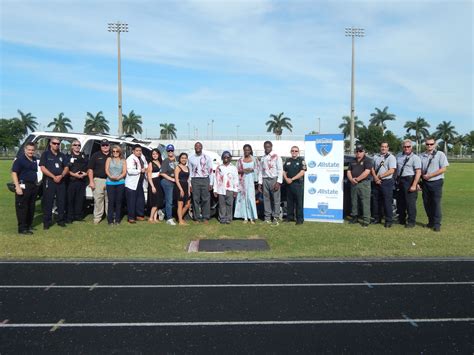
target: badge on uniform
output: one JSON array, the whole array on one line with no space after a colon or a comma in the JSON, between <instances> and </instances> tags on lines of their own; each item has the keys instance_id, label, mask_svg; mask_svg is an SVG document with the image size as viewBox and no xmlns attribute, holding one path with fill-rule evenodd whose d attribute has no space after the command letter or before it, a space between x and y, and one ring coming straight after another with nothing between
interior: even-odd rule
<instances>
[{"instance_id":1,"label":"badge on uniform","mask_svg":"<svg viewBox=\"0 0 474 355\"><path fill-rule=\"evenodd\" d=\"M75 159L76 158L71 157L70 159L70 163L74 163Z\"/></svg>"},{"instance_id":2,"label":"badge on uniform","mask_svg":"<svg viewBox=\"0 0 474 355\"><path fill-rule=\"evenodd\" d=\"M62 163L63 160L62 157L59 157L59 159Z\"/></svg>"},{"instance_id":3,"label":"badge on uniform","mask_svg":"<svg viewBox=\"0 0 474 355\"><path fill-rule=\"evenodd\" d=\"M55 167L57 168L61 167L59 165L59 163L55 163Z\"/></svg>"}]
</instances>

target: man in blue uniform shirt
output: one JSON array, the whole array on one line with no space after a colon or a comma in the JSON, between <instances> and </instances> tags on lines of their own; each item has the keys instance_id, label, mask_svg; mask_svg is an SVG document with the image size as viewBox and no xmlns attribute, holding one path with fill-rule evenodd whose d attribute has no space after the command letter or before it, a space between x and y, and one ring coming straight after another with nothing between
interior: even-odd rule
<instances>
[{"instance_id":1,"label":"man in blue uniform shirt","mask_svg":"<svg viewBox=\"0 0 474 355\"><path fill-rule=\"evenodd\" d=\"M435 149L436 145L434 138L428 137L425 141L426 151L421 154L422 187L422 194L424 207L428 218L427 228L431 228L438 233L441 229L441 204L442 190L444 179L444 175L449 165L446 155L442 152Z\"/></svg>"},{"instance_id":2,"label":"man in blue uniform shirt","mask_svg":"<svg viewBox=\"0 0 474 355\"><path fill-rule=\"evenodd\" d=\"M41 156L39 165L43 174L43 197L42 201L43 207L43 225L45 230L49 229L52 224L52 211L54 203L54 199L56 199L56 203L58 216L57 223L60 227L65 227L65 213L66 191L66 186L63 178L68 174L69 169L67 165L66 156L60 152L60 142L58 138L52 138L50 142L50 147Z\"/></svg>"},{"instance_id":3,"label":"man in blue uniform shirt","mask_svg":"<svg viewBox=\"0 0 474 355\"><path fill-rule=\"evenodd\" d=\"M37 174L38 168L36 159L34 155L36 148L34 143L30 142L24 146L24 153L20 154L13 164L11 174L13 182L15 186L15 203L18 226L18 234L29 235L33 234L33 229L32 225L35 209L36 198L38 190L37 181Z\"/></svg>"}]
</instances>

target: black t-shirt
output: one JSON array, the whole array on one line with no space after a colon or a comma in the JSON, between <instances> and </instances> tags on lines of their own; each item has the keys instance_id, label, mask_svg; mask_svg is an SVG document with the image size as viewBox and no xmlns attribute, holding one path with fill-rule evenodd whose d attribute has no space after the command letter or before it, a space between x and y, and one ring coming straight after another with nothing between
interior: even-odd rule
<instances>
[{"instance_id":1,"label":"black t-shirt","mask_svg":"<svg viewBox=\"0 0 474 355\"><path fill-rule=\"evenodd\" d=\"M298 157L294 158L287 158L283 166L283 170L288 174L286 174L288 178L292 178L296 176L301 170L305 171L307 170L305 161L304 161L303 157ZM303 181L302 177L296 181Z\"/></svg>"},{"instance_id":2,"label":"black t-shirt","mask_svg":"<svg viewBox=\"0 0 474 355\"><path fill-rule=\"evenodd\" d=\"M89 161L88 165L88 169L94 170L93 171L93 177L96 178L100 178L104 179L108 176L106 176L105 167L106 161L110 154L103 154L102 151L99 151L94 153Z\"/></svg>"},{"instance_id":3,"label":"black t-shirt","mask_svg":"<svg viewBox=\"0 0 474 355\"><path fill-rule=\"evenodd\" d=\"M359 161L356 160L350 163L348 167L348 170L350 170L353 178L356 178L360 176L366 169L370 170L373 166L373 162L372 161L369 157L365 156L364 157L364 158Z\"/></svg>"},{"instance_id":4,"label":"black t-shirt","mask_svg":"<svg viewBox=\"0 0 474 355\"><path fill-rule=\"evenodd\" d=\"M63 153L59 152L56 155L51 152L51 150L46 150L41 156L40 160L39 165L44 167L55 176L61 175L67 166L67 162L66 157Z\"/></svg>"},{"instance_id":5,"label":"black t-shirt","mask_svg":"<svg viewBox=\"0 0 474 355\"><path fill-rule=\"evenodd\" d=\"M38 168L37 161L34 156L31 161L23 154L22 154L13 162L12 171L18 174L18 181L26 183L37 183L37 174Z\"/></svg>"}]
</instances>

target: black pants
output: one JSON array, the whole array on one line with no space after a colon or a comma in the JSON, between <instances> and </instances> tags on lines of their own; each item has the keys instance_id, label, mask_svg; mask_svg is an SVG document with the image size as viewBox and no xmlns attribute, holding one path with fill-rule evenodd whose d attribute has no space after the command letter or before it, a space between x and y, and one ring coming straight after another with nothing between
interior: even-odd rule
<instances>
[{"instance_id":1,"label":"black pants","mask_svg":"<svg viewBox=\"0 0 474 355\"><path fill-rule=\"evenodd\" d=\"M35 205L38 188L35 183L25 183L25 189L23 189L23 195L19 195L15 194L15 204L18 226L18 232L20 233L27 230L31 228L34 216L35 209Z\"/></svg>"},{"instance_id":2,"label":"black pants","mask_svg":"<svg viewBox=\"0 0 474 355\"><path fill-rule=\"evenodd\" d=\"M417 191L411 192L409 190L414 178L413 176L408 176L406 177L401 177L400 179L399 188L397 192L397 210L399 217L399 223L404 224L406 223L412 225L416 224L416 216L417 212L416 205L418 193Z\"/></svg>"},{"instance_id":3,"label":"black pants","mask_svg":"<svg viewBox=\"0 0 474 355\"><path fill-rule=\"evenodd\" d=\"M303 213L303 193L304 195L303 182L295 181L290 184L286 185L287 207L287 220L291 221L295 220L295 211L296 213L296 222L303 222L304 218Z\"/></svg>"},{"instance_id":4,"label":"black pants","mask_svg":"<svg viewBox=\"0 0 474 355\"><path fill-rule=\"evenodd\" d=\"M441 210L441 204L442 190L444 179L441 179L433 181L423 181L422 188L422 194L424 207L429 221L429 225L435 227L440 227L442 215Z\"/></svg>"},{"instance_id":5,"label":"black pants","mask_svg":"<svg viewBox=\"0 0 474 355\"><path fill-rule=\"evenodd\" d=\"M67 221L71 222L75 220L81 220L83 217L83 210L86 188L86 180L70 180L69 184L67 188Z\"/></svg>"},{"instance_id":6,"label":"black pants","mask_svg":"<svg viewBox=\"0 0 474 355\"><path fill-rule=\"evenodd\" d=\"M108 208L107 215L108 223L120 223L121 219L121 215L122 203L124 194L125 186L123 183L118 185L106 185L107 194L108 198Z\"/></svg>"},{"instance_id":7,"label":"black pants","mask_svg":"<svg viewBox=\"0 0 474 355\"><path fill-rule=\"evenodd\" d=\"M136 190L133 190L129 188L125 188L126 192L126 197L128 213L128 220L135 220L137 216L140 217L144 217L144 213L145 201L143 186L143 176L139 180Z\"/></svg>"},{"instance_id":8,"label":"black pants","mask_svg":"<svg viewBox=\"0 0 474 355\"><path fill-rule=\"evenodd\" d=\"M59 183L55 183L51 178L45 178L43 185L43 196L42 200L43 210L43 224L46 226L50 226L52 223L52 210L54 205L54 201L56 198L56 202L58 217L57 222L65 222L65 212L66 190L66 186L64 180Z\"/></svg>"},{"instance_id":9,"label":"black pants","mask_svg":"<svg viewBox=\"0 0 474 355\"><path fill-rule=\"evenodd\" d=\"M385 223L393 223L393 211L392 207L393 199L393 195L394 181L391 177L390 179L382 180L382 184L374 184L373 193L373 199L374 199L372 215L376 221L381 221L382 217L385 216Z\"/></svg>"}]
</instances>

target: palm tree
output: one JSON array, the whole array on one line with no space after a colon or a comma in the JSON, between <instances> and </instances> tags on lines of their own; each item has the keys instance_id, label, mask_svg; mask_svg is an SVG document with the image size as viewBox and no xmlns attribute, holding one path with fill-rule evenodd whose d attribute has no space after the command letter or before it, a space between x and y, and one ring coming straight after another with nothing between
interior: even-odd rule
<instances>
[{"instance_id":1,"label":"palm tree","mask_svg":"<svg viewBox=\"0 0 474 355\"><path fill-rule=\"evenodd\" d=\"M92 113L88 112L87 113L84 129L84 133L108 133L110 129L108 125L109 121L105 118L102 111L100 111L94 116Z\"/></svg>"},{"instance_id":2,"label":"palm tree","mask_svg":"<svg viewBox=\"0 0 474 355\"><path fill-rule=\"evenodd\" d=\"M133 111L132 109L128 115L124 114L123 115L123 120L122 124L123 128L123 132L126 134L133 134L137 133L141 134L142 132L142 126L141 128L142 123L141 116L134 113L134 109Z\"/></svg>"},{"instance_id":3,"label":"palm tree","mask_svg":"<svg viewBox=\"0 0 474 355\"><path fill-rule=\"evenodd\" d=\"M160 132L160 139L176 139L177 137L176 132L176 128L174 123L169 123L171 124L165 123L161 123L163 124L160 124L161 129Z\"/></svg>"},{"instance_id":4,"label":"palm tree","mask_svg":"<svg viewBox=\"0 0 474 355\"><path fill-rule=\"evenodd\" d=\"M267 127L268 125L267 132L271 132L275 134L276 138L276 140L280 140L284 128L288 129L291 133L293 127L291 123L288 121L291 121L291 118L285 117L283 117L284 113L282 111L279 115L270 114L270 117L272 119L266 122Z\"/></svg>"},{"instance_id":5,"label":"palm tree","mask_svg":"<svg viewBox=\"0 0 474 355\"><path fill-rule=\"evenodd\" d=\"M455 140L455 136L459 134L455 131L455 127L451 125L451 121L446 122L445 120L436 127L435 138L440 139L444 142L444 152L447 156L448 144L453 142Z\"/></svg>"},{"instance_id":6,"label":"palm tree","mask_svg":"<svg viewBox=\"0 0 474 355\"><path fill-rule=\"evenodd\" d=\"M415 121L407 121L404 126L405 129L406 127L406 132L410 134L410 131L414 131L414 136L416 143L416 150L418 154L420 150L421 140L426 137L429 136L429 132L427 128L429 128L430 124L423 118L422 117L418 117Z\"/></svg>"},{"instance_id":7,"label":"palm tree","mask_svg":"<svg viewBox=\"0 0 474 355\"><path fill-rule=\"evenodd\" d=\"M29 131L34 132L37 128L38 124L36 121L36 117L34 116L30 113L24 113L20 110L18 109L17 111L20 116L19 119L22 123L24 127L24 135L26 135Z\"/></svg>"},{"instance_id":8,"label":"palm tree","mask_svg":"<svg viewBox=\"0 0 474 355\"><path fill-rule=\"evenodd\" d=\"M342 118L344 122L339 125L339 129L342 129L342 133L344 134L344 138L350 136L350 129L351 117L349 116L343 116ZM364 123L360 120L359 121L358 116L354 116L354 133L356 137L357 137L360 130L365 127Z\"/></svg>"},{"instance_id":9,"label":"palm tree","mask_svg":"<svg viewBox=\"0 0 474 355\"><path fill-rule=\"evenodd\" d=\"M369 124L371 125L381 126L383 131L387 128L385 122L386 121L388 121L395 120L396 116L393 114L387 112L388 108L386 105L382 111L379 108L375 107L376 112L369 115L373 118L371 118Z\"/></svg>"},{"instance_id":10,"label":"palm tree","mask_svg":"<svg viewBox=\"0 0 474 355\"><path fill-rule=\"evenodd\" d=\"M62 132L67 133L69 128L70 130L74 129L73 128L71 124L71 120L69 118L65 117L63 112L59 113L58 117L54 118L52 122L49 123L47 127L54 127L52 132Z\"/></svg>"}]
</instances>

